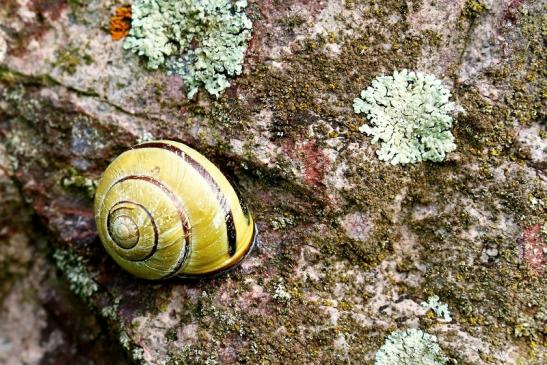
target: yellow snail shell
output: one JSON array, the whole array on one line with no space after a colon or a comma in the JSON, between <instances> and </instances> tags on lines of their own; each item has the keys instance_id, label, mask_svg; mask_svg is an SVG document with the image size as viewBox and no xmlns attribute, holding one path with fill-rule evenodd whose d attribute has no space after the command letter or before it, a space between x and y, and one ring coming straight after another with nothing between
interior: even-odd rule
<instances>
[{"instance_id":1,"label":"yellow snail shell","mask_svg":"<svg viewBox=\"0 0 547 365\"><path fill-rule=\"evenodd\" d=\"M172 141L163 140L140 144L123 153L110 164L104 173L97 188L95 199L95 218L99 236L106 250L120 266L135 276L152 280L168 278L174 276L190 277L216 274L234 267L250 252L256 241L257 231L252 217L224 175L204 156L184 144Z\"/></svg>"}]
</instances>

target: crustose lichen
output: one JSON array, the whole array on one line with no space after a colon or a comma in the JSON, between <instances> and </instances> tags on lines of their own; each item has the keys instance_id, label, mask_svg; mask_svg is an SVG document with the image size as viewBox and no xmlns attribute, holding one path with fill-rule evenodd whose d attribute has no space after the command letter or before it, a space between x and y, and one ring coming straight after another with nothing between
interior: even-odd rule
<instances>
[{"instance_id":1,"label":"crustose lichen","mask_svg":"<svg viewBox=\"0 0 547 365\"><path fill-rule=\"evenodd\" d=\"M440 296L434 295L428 298L427 302L421 302L421 306L429 310L431 310L441 319L446 322L452 321L452 317L447 304L440 302Z\"/></svg>"},{"instance_id":2,"label":"crustose lichen","mask_svg":"<svg viewBox=\"0 0 547 365\"><path fill-rule=\"evenodd\" d=\"M383 345L376 354L375 361L375 365L443 365L447 363L449 359L443 353L437 342L437 338L418 329L396 330L388 336Z\"/></svg>"},{"instance_id":3,"label":"crustose lichen","mask_svg":"<svg viewBox=\"0 0 547 365\"><path fill-rule=\"evenodd\" d=\"M354 99L353 107L356 113L363 113L370 120L370 125L362 125L358 130L374 137L371 143L381 142L381 147L377 152L379 159L395 164L415 163L426 160L438 162L444 160L447 153L456 149L453 136L450 130L452 126L453 120L450 114L455 108L454 103L450 102L450 93L436 77L418 72L403 70L390 76L378 76L372 83L370 87L361 92L361 97Z\"/></svg>"},{"instance_id":4,"label":"crustose lichen","mask_svg":"<svg viewBox=\"0 0 547 365\"><path fill-rule=\"evenodd\" d=\"M64 272L68 280L70 289L85 300L89 299L98 289L98 285L85 267L85 260L81 257L69 250L59 250L61 249L55 251L53 256L59 269Z\"/></svg>"},{"instance_id":5,"label":"crustose lichen","mask_svg":"<svg viewBox=\"0 0 547 365\"><path fill-rule=\"evenodd\" d=\"M111 24L111 34L112 40L117 41L125 37L128 33L130 28L131 16L131 8L128 6L121 6L115 10L115 15L111 17L110 26Z\"/></svg>"},{"instance_id":6,"label":"crustose lichen","mask_svg":"<svg viewBox=\"0 0 547 365\"><path fill-rule=\"evenodd\" d=\"M132 22L129 34L123 46L139 55L147 57L147 67L154 70L164 66L171 74L179 74L185 82L188 98L193 98L201 85L211 94L218 97L229 85L228 77L242 73L242 65L248 42L251 37L252 23L243 10L247 7L247 0L234 1L230 0L135 0L132 6Z\"/></svg>"}]
</instances>

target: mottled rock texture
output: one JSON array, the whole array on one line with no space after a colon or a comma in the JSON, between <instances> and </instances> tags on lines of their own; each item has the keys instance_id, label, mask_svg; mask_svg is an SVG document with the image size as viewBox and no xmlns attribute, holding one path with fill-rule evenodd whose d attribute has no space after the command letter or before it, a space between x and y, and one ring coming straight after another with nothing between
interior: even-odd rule
<instances>
[{"instance_id":1,"label":"mottled rock texture","mask_svg":"<svg viewBox=\"0 0 547 365\"><path fill-rule=\"evenodd\" d=\"M546 2L542 0L324 0L250 0L247 11L255 26L242 74L218 100L202 92L189 102L181 78L147 70L143 61L110 38L109 25L116 8L127 4L116 0L7 0L0 3L0 135L7 166L2 177L2 224L0 231L0 291L9 310L0 327L12 324L12 334L27 327L14 325L30 311L41 324L49 314L37 314L30 303L45 296L37 286L54 272L50 265L56 262L69 282L60 286L63 294L70 286L87 306L90 314L82 319L94 334L103 322L134 362L157 364L371 364L386 336L395 329L418 328L437 337L444 354L461 364L546 364L546 191L545 58ZM256 218L261 235L259 248L234 273L210 280L188 282L177 280L155 283L138 280L121 271L105 253L97 239L92 212L93 188L103 169L116 155L141 140L171 138L193 146L219 165L238 184ZM458 148L444 162L395 167L378 160L368 137L357 130L364 120L352 111L352 100L379 74L405 68L433 74L450 87L459 111L452 131ZM32 363L56 363L49 346L57 340L51 330L18 353ZM450 307L452 322L445 323L419 304L434 294ZM84 305L75 303L57 315L64 321ZM99 357L115 364L116 355L103 351ZM0 336L0 358L11 355ZM21 295L17 285L29 285L32 295ZM54 257L33 252L62 252ZM19 199L14 210L9 208L11 199Z\"/></svg>"},{"instance_id":2,"label":"mottled rock texture","mask_svg":"<svg viewBox=\"0 0 547 365\"><path fill-rule=\"evenodd\" d=\"M35 364L94 364L129 363L123 351L111 340L113 333L109 333L104 321L89 314L89 309L83 301L70 291L60 272L55 267L48 258L51 250L47 243L46 234L37 223L31 209L24 203L13 177L13 172L4 144L0 142L0 364L6 365Z\"/></svg>"}]
</instances>

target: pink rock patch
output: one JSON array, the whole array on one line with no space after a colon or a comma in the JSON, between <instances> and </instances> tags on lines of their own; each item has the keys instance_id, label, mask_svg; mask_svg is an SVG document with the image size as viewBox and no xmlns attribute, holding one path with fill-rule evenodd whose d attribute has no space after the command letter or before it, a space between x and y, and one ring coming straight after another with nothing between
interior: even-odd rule
<instances>
[{"instance_id":1,"label":"pink rock patch","mask_svg":"<svg viewBox=\"0 0 547 365\"><path fill-rule=\"evenodd\" d=\"M519 10L520 6L524 4L526 0L512 0L507 6L504 11L503 13L502 20L505 21L512 21L512 22L516 21L519 15Z\"/></svg>"},{"instance_id":2,"label":"pink rock patch","mask_svg":"<svg viewBox=\"0 0 547 365\"><path fill-rule=\"evenodd\" d=\"M315 187L320 186L324 186L323 181L326 172L331 165L330 161L327 155L318 147L314 141L308 142L301 145L297 145L292 141L284 145L285 149L290 157L300 162L303 166L304 179L307 184Z\"/></svg>"},{"instance_id":3,"label":"pink rock patch","mask_svg":"<svg viewBox=\"0 0 547 365\"><path fill-rule=\"evenodd\" d=\"M31 7L35 12L39 14L43 14L47 15L50 19L54 21L58 19L61 15L63 11L67 8L67 0L33 0L31 3Z\"/></svg>"},{"instance_id":4,"label":"pink rock patch","mask_svg":"<svg viewBox=\"0 0 547 365\"><path fill-rule=\"evenodd\" d=\"M349 237L355 240L361 241L365 241L368 239L369 233L371 229L371 224L369 219L364 213L358 212L354 212L356 213L351 213L345 216L342 221L342 226Z\"/></svg>"},{"instance_id":5,"label":"pink rock patch","mask_svg":"<svg viewBox=\"0 0 547 365\"><path fill-rule=\"evenodd\" d=\"M540 224L536 224L525 229L519 241L521 248L521 257L530 267L536 275L542 275L544 268L547 264L547 246L546 241L541 232L542 228Z\"/></svg>"}]
</instances>

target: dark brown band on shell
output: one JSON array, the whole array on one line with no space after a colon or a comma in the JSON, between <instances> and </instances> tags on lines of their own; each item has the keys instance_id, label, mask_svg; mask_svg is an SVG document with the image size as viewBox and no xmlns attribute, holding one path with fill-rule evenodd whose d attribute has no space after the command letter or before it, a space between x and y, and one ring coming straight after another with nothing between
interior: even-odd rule
<instances>
[{"instance_id":1,"label":"dark brown band on shell","mask_svg":"<svg viewBox=\"0 0 547 365\"><path fill-rule=\"evenodd\" d=\"M225 217L227 235L228 251L229 256L233 256L237 250L237 234L231 209L227 203L224 195L214 179L205 168L181 149L168 143L160 142L148 142L132 147L135 149L150 148L154 148L166 150L175 154L189 164L206 182L215 194L219 205L223 210ZM245 206L244 211L244 215L247 210Z\"/></svg>"},{"instance_id":2,"label":"dark brown band on shell","mask_svg":"<svg viewBox=\"0 0 547 365\"><path fill-rule=\"evenodd\" d=\"M150 176L140 175L129 175L117 180L109 189L111 189L118 184L128 180L138 180L147 182L159 188L164 194L168 196L175 206L176 209L179 216L183 232L184 246L184 252L183 252L174 268L167 274L163 277L169 277L175 275L185 262L190 253L191 228L182 204L175 194L169 190L169 188L159 181ZM108 191L105 195L108 195ZM148 258L152 256L151 254Z\"/></svg>"},{"instance_id":3,"label":"dark brown band on shell","mask_svg":"<svg viewBox=\"0 0 547 365\"><path fill-rule=\"evenodd\" d=\"M231 215L231 211L230 214L226 214L225 217L226 226L228 239L228 253L230 257L234 256L236 252L237 248L237 239L235 226L232 214Z\"/></svg>"},{"instance_id":4,"label":"dark brown band on shell","mask_svg":"<svg viewBox=\"0 0 547 365\"><path fill-rule=\"evenodd\" d=\"M242 195L234 179L229 176L225 176L225 177L230 183L235 192L237 197L238 197L239 204L242 210L242 212L245 217L248 224L250 223L250 213L247 205L245 201L242 197Z\"/></svg>"},{"instance_id":5,"label":"dark brown band on shell","mask_svg":"<svg viewBox=\"0 0 547 365\"><path fill-rule=\"evenodd\" d=\"M254 247L258 245L258 229L255 223L253 227L253 232L252 236L250 240L250 244L246 246L245 250L242 254L241 259L231 265L231 266L219 268L206 273L198 274L179 274L178 276L184 279L198 279L206 277L213 278L221 275L231 271L238 267L243 262L246 257L250 255L254 248Z\"/></svg>"}]
</instances>

